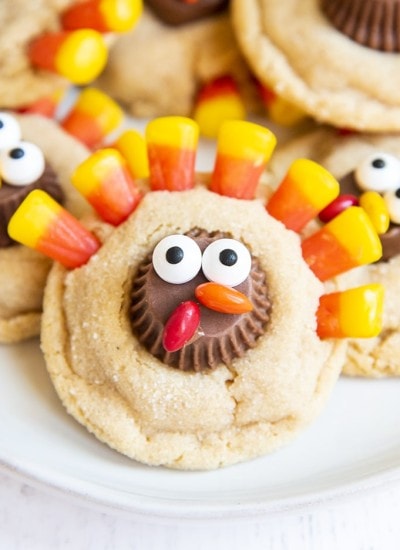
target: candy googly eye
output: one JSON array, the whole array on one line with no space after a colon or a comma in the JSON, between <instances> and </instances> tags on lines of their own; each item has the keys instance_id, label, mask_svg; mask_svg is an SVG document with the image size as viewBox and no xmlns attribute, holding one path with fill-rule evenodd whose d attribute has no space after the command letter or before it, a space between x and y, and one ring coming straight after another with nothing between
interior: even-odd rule
<instances>
[{"instance_id":1,"label":"candy googly eye","mask_svg":"<svg viewBox=\"0 0 400 550\"><path fill-rule=\"evenodd\" d=\"M390 154L382 152L376 152L366 157L355 170L355 177L357 185L361 190L368 191L368 190L382 192L400 187L400 160L394 156Z\"/></svg>"},{"instance_id":2,"label":"candy googly eye","mask_svg":"<svg viewBox=\"0 0 400 550\"><path fill-rule=\"evenodd\" d=\"M0 149L8 148L19 142L21 138L21 132L19 124L15 118L11 115L4 112L0 112Z\"/></svg>"},{"instance_id":3,"label":"candy googly eye","mask_svg":"<svg viewBox=\"0 0 400 550\"><path fill-rule=\"evenodd\" d=\"M400 187L395 190L391 190L386 192L383 197L385 202L389 213L390 221L395 224L400 224Z\"/></svg>"},{"instance_id":4,"label":"candy googly eye","mask_svg":"<svg viewBox=\"0 0 400 550\"><path fill-rule=\"evenodd\" d=\"M213 242L207 247L203 253L202 264L203 273L209 281L233 287L238 285L244 281L249 275L251 268L251 256L249 251L244 244L236 240L227 238L223 238Z\"/></svg>"},{"instance_id":5,"label":"candy googly eye","mask_svg":"<svg viewBox=\"0 0 400 550\"><path fill-rule=\"evenodd\" d=\"M0 174L2 179L11 185L22 186L30 184L38 180L43 173L45 168L45 162L43 152L34 144L29 142L21 141L11 147L0 151Z\"/></svg>"},{"instance_id":6,"label":"candy googly eye","mask_svg":"<svg viewBox=\"0 0 400 550\"><path fill-rule=\"evenodd\" d=\"M201 268L201 250L195 241L189 237L184 235L171 235L161 240L156 246L153 252L152 260L154 269L160 278L169 283L176 284L182 284L188 282L197 275Z\"/></svg>"}]
</instances>

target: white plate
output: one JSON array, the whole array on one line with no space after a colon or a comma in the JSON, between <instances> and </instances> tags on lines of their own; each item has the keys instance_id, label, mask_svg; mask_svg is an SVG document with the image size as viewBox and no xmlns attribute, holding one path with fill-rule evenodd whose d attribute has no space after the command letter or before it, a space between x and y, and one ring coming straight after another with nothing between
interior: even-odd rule
<instances>
[{"instance_id":1,"label":"white plate","mask_svg":"<svg viewBox=\"0 0 400 550\"><path fill-rule=\"evenodd\" d=\"M182 472L143 466L120 455L99 442L66 413L55 394L47 375L38 342L34 340L23 344L0 347L0 464L32 481L73 496L79 496L83 502L105 506L152 518L182 518L199 519L244 518L296 509L342 497L351 493L372 488L400 477L400 380L340 380L323 414L289 446L271 455L250 462L211 472Z\"/></svg>"}]
</instances>

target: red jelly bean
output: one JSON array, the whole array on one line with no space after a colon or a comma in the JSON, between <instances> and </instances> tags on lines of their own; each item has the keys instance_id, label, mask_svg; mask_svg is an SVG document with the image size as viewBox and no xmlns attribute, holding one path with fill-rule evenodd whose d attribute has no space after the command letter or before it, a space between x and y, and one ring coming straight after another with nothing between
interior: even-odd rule
<instances>
[{"instance_id":1,"label":"red jelly bean","mask_svg":"<svg viewBox=\"0 0 400 550\"><path fill-rule=\"evenodd\" d=\"M321 222L326 223L333 219L343 211L351 206L358 206L359 202L356 196L349 194L340 195L325 207L319 214L319 218Z\"/></svg>"},{"instance_id":2,"label":"red jelly bean","mask_svg":"<svg viewBox=\"0 0 400 550\"><path fill-rule=\"evenodd\" d=\"M200 323L200 308L195 302L189 301L181 303L173 312L166 323L163 334L163 345L166 350L170 352L178 351L180 349L193 337Z\"/></svg>"}]
</instances>

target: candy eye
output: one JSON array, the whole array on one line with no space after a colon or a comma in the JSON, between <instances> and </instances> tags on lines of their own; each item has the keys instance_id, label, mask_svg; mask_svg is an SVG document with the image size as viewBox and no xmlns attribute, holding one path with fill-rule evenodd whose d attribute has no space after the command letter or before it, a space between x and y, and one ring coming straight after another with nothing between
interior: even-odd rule
<instances>
[{"instance_id":1,"label":"candy eye","mask_svg":"<svg viewBox=\"0 0 400 550\"><path fill-rule=\"evenodd\" d=\"M239 241L232 239L224 238L213 242L203 251L202 267L204 275L211 281L228 286L236 286L243 282L249 275L251 268L251 256L249 250Z\"/></svg>"},{"instance_id":2,"label":"candy eye","mask_svg":"<svg viewBox=\"0 0 400 550\"><path fill-rule=\"evenodd\" d=\"M17 121L13 116L9 114L4 112L0 112L0 149L8 148L19 142L21 138L21 132L20 127Z\"/></svg>"},{"instance_id":3,"label":"candy eye","mask_svg":"<svg viewBox=\"0 0 400 550\"><path fill-rule=\"evenodd\" d=\"M397 190L393 190L387 191L384 195L384 199L389 213L390 221L396 224L400 224L400 188L395 189Z\"/></svg>"},{"instance_id":4,"label":"candy eye","mask_svg":"<svg viewBox=\"0 0 400 550\"><path fill-rule=\"evenodd\" d=\"M13 147L0 151L0 176L9 184L20 186L28 185L36 181L43 174L45 166L45 160L42 152L35 144L27 142L20 141Z\"/></svg>"},{"instance_id":5,"label":"candy eye","mask_svg":"<svg viewBox=\"0 0 400 550\"><path fill-rule=\"evenodd\" d=\"M393 155L382 152L375 152L363 160L357 168L355 172L355 177L358 187L363 190L368 190L380 192L400 187L400 160Z\"/></svg>"},{"instance_id":6,"label":"candy eye","mask_svg":"<svg viewBox=\"0 0 400 550\"><path fill-rule=\"evenodd\" d=\"M153 252L152 260L154 269L160 278L169 283L178 284L186 283L195 277L201 269L201 250L195 241L189 237L184 235L171 235L161 240L156 246Z\"/></svg>"}]
</instances>

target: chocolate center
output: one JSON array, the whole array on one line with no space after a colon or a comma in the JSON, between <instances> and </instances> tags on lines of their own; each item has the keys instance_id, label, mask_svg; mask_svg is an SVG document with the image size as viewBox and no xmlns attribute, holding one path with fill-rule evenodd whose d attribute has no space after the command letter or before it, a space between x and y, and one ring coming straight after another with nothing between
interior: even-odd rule
<instances>
[{"instance_id":1,"label":"chocolate center","mask_svg":"<svg viewBox=\"0 0 400 550\"><path fill-rule=\"evenodd\" d=\"M162 337L165 324L171 314L181 302L189 300L195 301L195 287L208 281L201 270L190 282L182 284L171 284L164 281L156 274L152 264L152 257L150 253L139 266L138 272L133 282L130 313L132 328L142 345L152 354L166 364L187 371L210 371L222 363L229 366L235 358L242 356L247 349L255 346L257 340L264 332L269 316L271 305L268 296L266 278L257 258L252 257L252 267L248 278L235 288L250 298L254 306L251 312L240 315L218 313L200 305L201 319L197 333L187 345L175 352L167 352L162 345ZM202 251L213 241L230 236L221 232L210 233L197 227L186 234L194 239Z\"/></svg>"},{"instance_id":2,"label":"chocolate center","mask_svg":"<svg viewBox=\"0 0 400 550\"><path fill-rule=\"evenodd\" d=\"M400 0L321 0L321 8L324 14L335 28L353 40L362 45L377 50L388 52L400 52Z\"/></svg>"},{"instance_id":3,"label":"chocolate center","mask_svg":"<svg viewBox=\"0 0 400 550\"><path fill-rule=\"evenodd\" d=\"M178 25L197 20L206 16L210 15L223 9L228 5L228 0L199 0L192 2L181 0L148 0L146 2L163 22L173 25Z\"/></svg>"}]
</instances>

